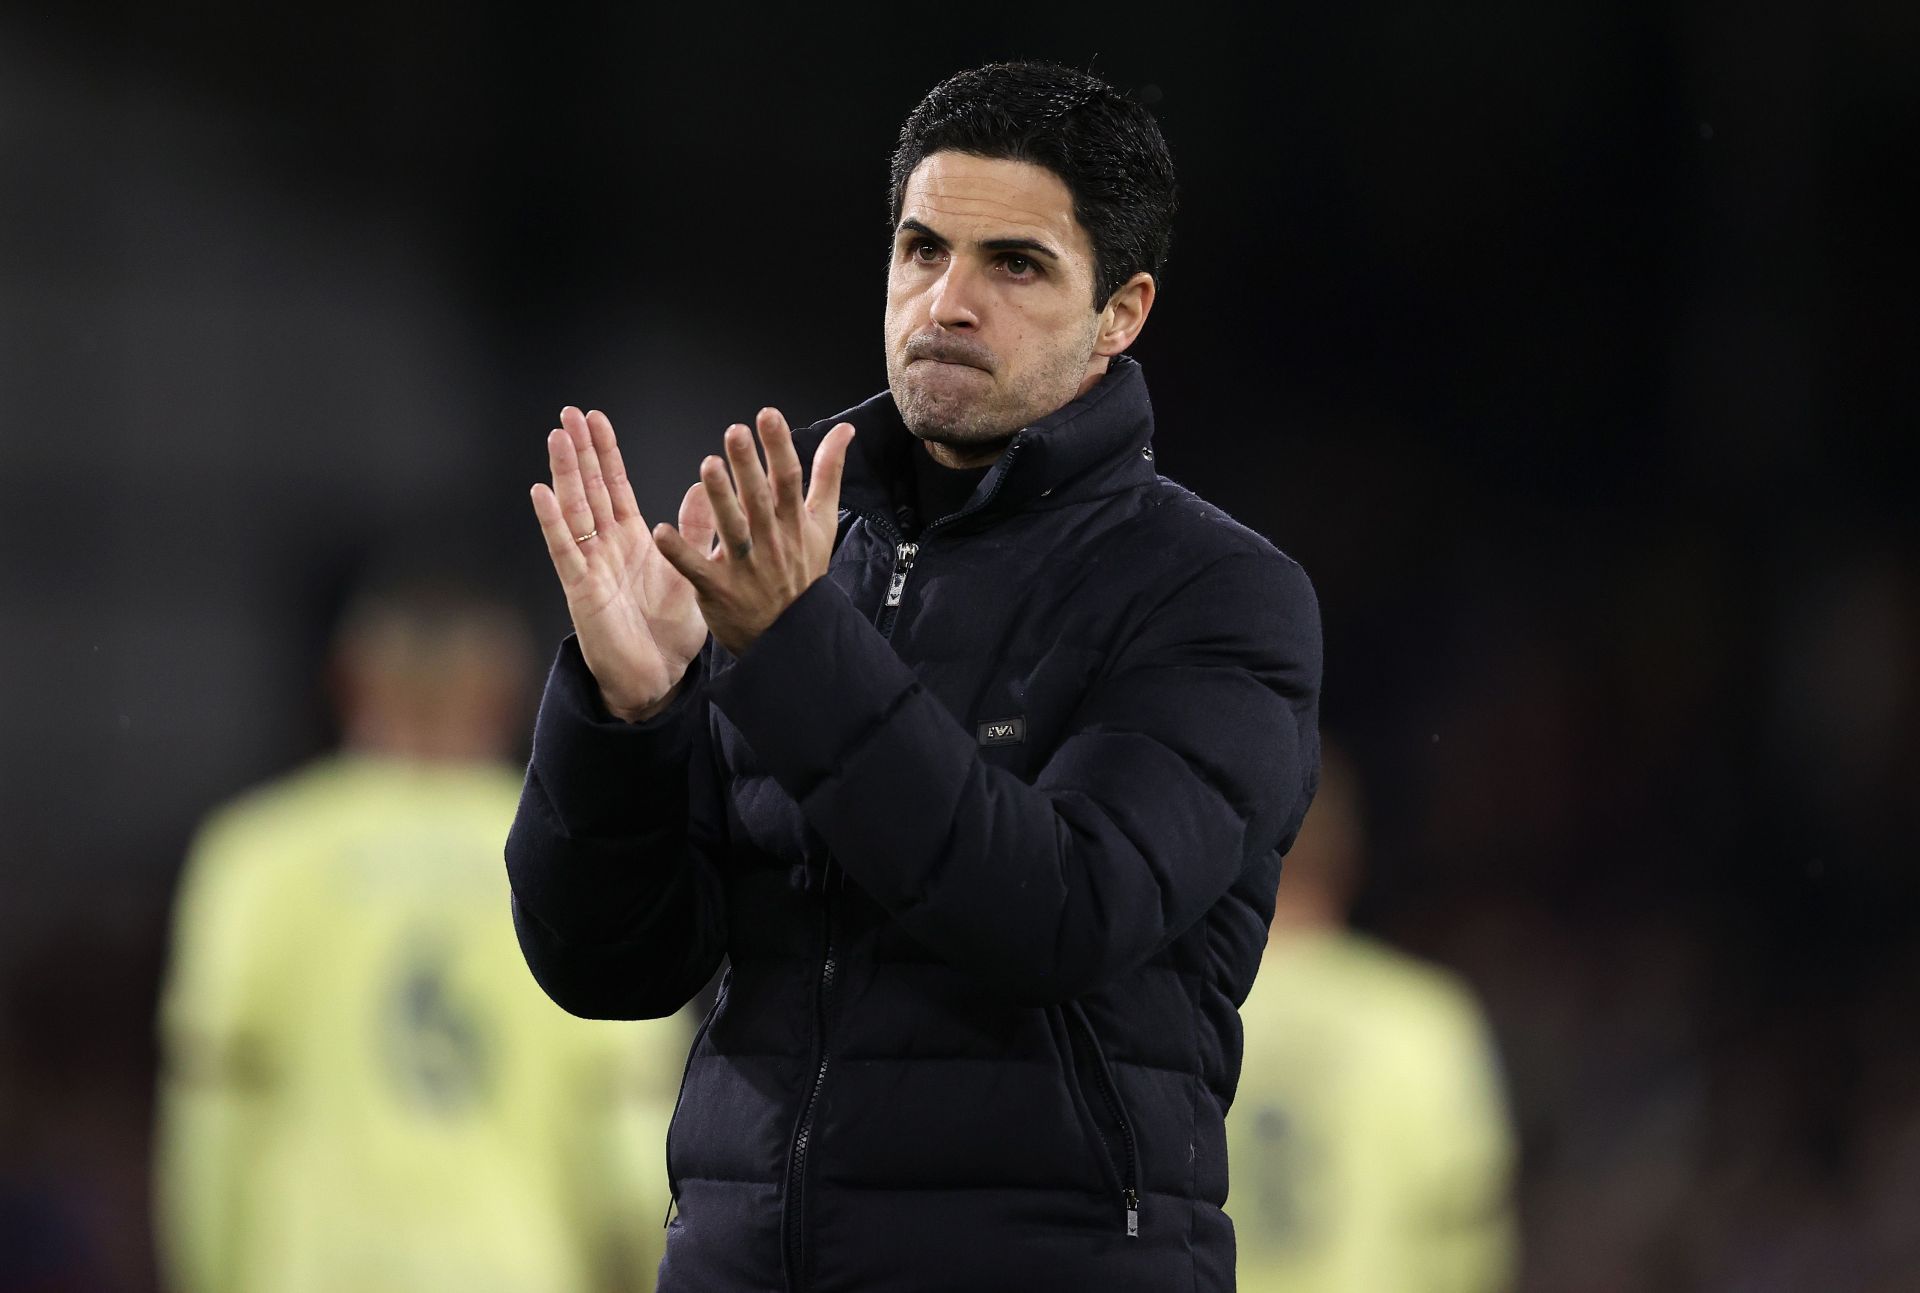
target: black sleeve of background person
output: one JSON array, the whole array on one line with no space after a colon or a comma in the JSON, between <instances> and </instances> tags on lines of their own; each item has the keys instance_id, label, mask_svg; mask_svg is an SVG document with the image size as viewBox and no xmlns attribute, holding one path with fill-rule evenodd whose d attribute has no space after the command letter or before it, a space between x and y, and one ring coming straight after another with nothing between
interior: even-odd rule
<instances>
[{"instance_id":1,"label":"black sleeve of background person","mask_svg":"<svg viewBox=\"0 0 1920 1293\"><path fill-rule=\"evenodd\" d=\"M1067 1001L1136 967L1202 916L1239 876L1297 830L1315 774L1321 647L1317 601L1301 568L1273 550L1248 547L1220 557L1172 590L1084 698L1067 734L1031 784L983 759L978 744L830 580L816 581L709 691L714 703L735 724L855 881L933 952L1022 1001Z\"/></svg>"},{"instance_id":2,"label":"black sleeve of background person","mask_svg":"<svg viewBox=\"0 0 1920 1293\"><path fill-rule=\"evenodd\" d=\"M519 944L537 981L558 1004L575 1014L598 1018L664 1017L679 1009L707 982L725 951L724 907L717 874L709 862L719 822L705 721L705 656L691 666L681 694L665 711L644 723L628 724L607 714L573 637L562 645L543 695L526 782L505 850Z\"/></svg>"}]
</instances>

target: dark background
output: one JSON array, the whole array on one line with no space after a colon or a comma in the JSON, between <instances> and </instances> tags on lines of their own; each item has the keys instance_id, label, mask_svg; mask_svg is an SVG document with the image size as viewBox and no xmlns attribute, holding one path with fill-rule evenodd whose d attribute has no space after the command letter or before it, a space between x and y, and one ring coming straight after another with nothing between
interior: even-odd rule
<instances>
[{"instance_id":1,"label":"dark background","mask_svg":"<svg viewBox=\"0 0 1920 1293\"><path fill-rule=\"evenodd\" d=\"M434 533L526 591L551 637L564 627L525 495L560 403L605 407L623 432L649 514L665 515L724 425L769 402L811 421L881 388L886 158L900 118L938 78L990 58L1048 56L1093 69L1154 104L1181 168L1184 203L1160 303L1139 347L1160 413L1158 465L1292 551L1316 579L1326 622L1325 722L1368 776L1375 847L1360 922L1467 974L1493 1013L1522 1135L1526 1291L1920 1288L1920 834L1920 577L1916 573L1914 207L1896 200L1920 156L1920 6L1879 3L1389 3L1259 17L1203 7L756 13L731 6L347 4L312 7L73 0L59 7L0 4L0 541L5 742L0 787L0 1289L150 1289L146 1209L154 1000L173 880L195 820L220 799L317 751L331 738L315 672L343 580L365 554Z\"/></svg>"}]
</instances>

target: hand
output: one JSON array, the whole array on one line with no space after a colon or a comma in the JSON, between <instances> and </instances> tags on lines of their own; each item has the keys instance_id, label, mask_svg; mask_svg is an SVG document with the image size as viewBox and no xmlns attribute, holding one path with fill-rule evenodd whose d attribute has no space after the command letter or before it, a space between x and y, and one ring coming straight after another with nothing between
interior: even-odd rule
<instances>
[{"instance_id":1,"label":"hand","mask_svg":"<svg viewBox=\"0 0 1920 1293\"><path fill-rule=\"evenodd\" d=\"M582 653L609 713L632 722L650 716L665 706L708 635L691 586L661 555L638 508L610 421L600 412L585 414L571 405L561 411L562 427L549 432L547 442L553 483L533 485L532 502L566 598ZM703 489L696 484L684 496L679 516L682 543L710 546L715 523Z\"/></svg>"},{"instance_id":2,"label":"hand","mask_svg":"<svg viewBox=\"0 0 1920 1293\"><path fill-rule=\"evenodd\" d=\"M663 523L652 534L659 551L695 588L699 609L718 643L738 657L827 569L838 521L838 501L846 454L855 430L849 422L834 426L815 452L811 483L803 500L801 467L787 422L776 409L761 409L755 420L767 463L764 471L747 426L735 424L724 435L726 462L712 455L702 461L700 475L711 518L709 532L689 530L683 515L680 533ZM717 532L718 542L709 548L702 534Z\"/></svg>"}]
</instances>

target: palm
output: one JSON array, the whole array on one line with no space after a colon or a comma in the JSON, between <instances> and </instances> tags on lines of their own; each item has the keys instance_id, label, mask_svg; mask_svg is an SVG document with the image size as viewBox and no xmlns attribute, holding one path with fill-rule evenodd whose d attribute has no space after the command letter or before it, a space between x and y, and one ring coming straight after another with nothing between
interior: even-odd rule
<instances>
[{"instance_id":1,"label":"palm","mask_svg":"<svg viewBox=\"0 0 1920 1293\"><path fill-rule=\"evenodd\" d=\"M611 712L633 718L650 710L670 693L708 635L691 584L662 557L637 506L610 422L601 414L569 408L562 413L563 426L548 435L553 486L535 485L532 499L568 604L581 650ZM710 543L713 530L711 508L697 486L684 499L679 517L682 533Z\"/></svg>"}]
</instances>

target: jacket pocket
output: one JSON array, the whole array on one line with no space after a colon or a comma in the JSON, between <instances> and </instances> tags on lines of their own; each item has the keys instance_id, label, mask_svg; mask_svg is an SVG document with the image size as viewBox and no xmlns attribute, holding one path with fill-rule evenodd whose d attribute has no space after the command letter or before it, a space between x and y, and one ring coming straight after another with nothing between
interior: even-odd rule
<instances>
[{"instance_id":1,"label":"jacket pocket","mask_svg":"<svg viewBox=\"0 0 1920 1293\"><path fill-rule=\"evenodd\" d=\"M692 1065L712 1023L726 1003L731 975L730 969L723 978L714 1002L697 1027L683 1067L683 1072L666 1136L665 1155L671 1201L666 1222L671 1223L673 1206L678 1203L679 1189L678 1176L674 1167L674 1134Z\"/></svg>"},{"instance_id":2,"label":"jacket pocket","mask_svg":"<svg viewBox=\"0 0 1920 1293\"><path fill-rule=\"evenodd\" d=\"M1063 1008L1076 1076L1093 1117L1108 1171L1101 1175L1118 1185L1127 1237L1138 1238L1140 1206L1139 1154L1132 1123L1114 1073L1090 1020L1079 1002L1068 1002Z\"/></svg>"}]
</instances>

